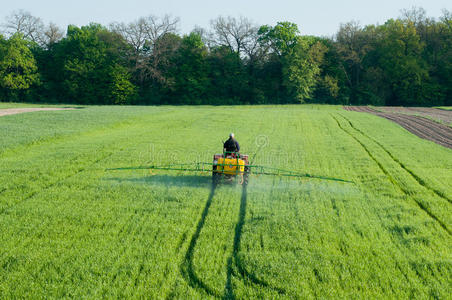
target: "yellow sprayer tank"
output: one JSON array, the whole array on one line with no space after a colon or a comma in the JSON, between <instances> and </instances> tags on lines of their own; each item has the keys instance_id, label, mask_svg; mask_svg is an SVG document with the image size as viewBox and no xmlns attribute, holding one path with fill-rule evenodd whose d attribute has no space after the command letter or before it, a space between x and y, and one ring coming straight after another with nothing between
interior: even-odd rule
<instances>
[{"instance_id":1,"label":"yellow sprayer tank","mask_svg":"<svg viewBox=\"0 0 452 300\"><path fill-rule=\"evenodd\" d=\"M244 160L235 158L219 158L218 161L217 168L217 172L220 172L229 175L243 174L245 166L245 164Z\"/></svg>"}]
</instances>

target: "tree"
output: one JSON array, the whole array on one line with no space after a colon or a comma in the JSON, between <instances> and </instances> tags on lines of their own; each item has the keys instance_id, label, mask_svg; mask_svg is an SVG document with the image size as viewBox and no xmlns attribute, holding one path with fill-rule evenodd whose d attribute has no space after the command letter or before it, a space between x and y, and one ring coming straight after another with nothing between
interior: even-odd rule
<instances>
[{"instance_id":1,"label":"tree","mask_svg":"<svg viewBox=\"0 0 452 300\"><path fill-rule=\"evenodd\" d=\"M433 75L437 80L440 87L441 93L443 96L443 104L450 106L452 105L452 11L443 10L443 14L438 25L437 36L438 43L436 56L437 62L435 70L433 70Z\"/></svg>"},{"instance_id":2,"label":"tree","mask_svg":"<svg viewBox=\"0 0 452 300\"><path fill-rule=\"evenodd\" d=\"M46 80L56 83L56 88L58 95L64 95L66 101L85 104L125 104L133 101L135 93L135 87L130 81L130 75L127 68L128 45L120 35L111 32L97 23L79 28L75 26L69 26L66 38L52 48L52 59L54 63L50 73L46 73Z\"/></svg>"},{"instance_id":3,"label":"tree","mask_svg":"<svg viewBox=\"0 0 452 300\"><path fill-rule=\"evenodd\" d=\"M170 96L167 101L172 104L202 104L204 99L206 98L206 93L209 85L207 57L208 54L207 49L202 40L199 34L193 32L182 38L180 46L174 56L174 61L172 70L169 72L174 83L174 84L168 94Z\"/></svg>"},{"instance_id":4,"label":"tree","mask_svg":"<svg viewBox=\"0 0 452 300\"><path fill-rule=\"evenodd\" d=\"M234 104L297 103L304 102L383 105L452 105L452 12L445 10L439 19L429 18L423 8L413 8L401 11L401 17L381 25L362 26L356 22L342 23L334 38L328 39L301 35L296 23L279 22L275 25L258 26L245 17L219 17L213 20L209 29L197 27L190 34L182 36L177 33L179 19L167 15L162 17L148 16L129 23L112 23L108 29L96 23L81 27L69 26L66 35L54 24L45 25L42 20L25 11L14 11L2 26L6 38L0 37L0 97L41 101L70 102L96 104Z\"/></svg>"},{"instance_id":5,"label":"tree","mask_svg":"<svg viewBox=\"0 0 452 300\"><path fill-rule=\"evenodd\" d=\"M344 75L346 85L350 92L351 102L355 104L361 104L362 100L360 96L361 94L361 86L362 74L364 70L364 61L372 48L369 39L370 37L365 29L357 22L352 21L341 25L339 30L335 38L335 46L341 62L340 67Z\"/></svg>"},{"instance_id":6,"label":"tree","mask_svg":"<svg viewBox=\"0 0 452 300\"><path fill-rule=\"evenodd\" d=\"M28 47L27 42L23 38L21 34L15 34L7 40L4 40L0 35L0 86L6 91L5 96L13 100L23 100L24 92L34 85L39 84L39 76L35 59L32 53Z\"/></svg>"},{"instance_id":7,"label":"tree","mask_svg":"<svg viewBox=\"0 0 452 300\"><path fill-rule=\"evenodd\" d=\"M424 48L424 44L421 41L412 22L404 22L400 20L390 20L378 28L378 33L382 38L377 42L376 53L378 57L378 64L385 74L385 80L390 87L392 94L388 104L393 105L405 105L422 104L425 100L424 82L429 81L429 76L428 71L424 62L421 58L421 54Z\"/></svg>"},{"instance_id":8,"label":"tree","mask_svg":"<svg viewBox=\"0 0 452 300\"><path fill-rule=\"evenodd\" d=\"M452 60L452 21L450 17L450 12L444 9L443 14L438 22L428 18L424 17L422 22L418 22L415 29L420 37L421 44L422 42L425 46L420 57L424 60L429 73L429 81L423 83L426 95L425 97L429 103L440 105L448 105L452 104L452 63L450 63Z\"/></svg>"},{"instance_id":9,"label":"tree","mask_svg":"<svg viewBox=\"0 0 452 300\"><path fill-rule=\"evenodd\" d=\"M29 12L22 10L17 10L19 11L14 11L11 15L7 17L6 22L3 26L5 29L7 34L12 35L19 33L23 35L24 38L30 40L34 42L39 43L41 39L41 34L43 30L44 25L41 19L33 16Z\"/></svg>"},{"instance_id":10,"label":"tree","mask_svg":"<svg viewBox=\"0 0 452 300\"><path fill-rule=\"evenodd\" d=\"M167 35L176 33L179 19L166 15L161 18L152 15L147 17L142 17L135 21L130 23L113 23L109 26L112 31L121 35L133 48L133 54L131 57L133 64L133 68L132 72L135 76L138 83L144 85L146 80L154 80L162 82L164 80L158 67L161 63L160 60L162 52L167 50L167 45L162 46L162 37Z\"/></svg>"},{"instance_id":11,"label":"tree","mask_svg":"<svg viewBox=\"0 0 452 300\"><path fill-rule=\"evenodd\" d=\"M268 45L277 56L281 63L281 86L285 88L285 95L287 103L296 100L299 102L304 102L312 97L313 92L317 84L318 76L321 70L320 68L326 48L316 39L312 37L303 37L299 35L299 30L296 24L288 22L278 22L276 26L272 27L267 25L263 26L259 29L260 41L264 44Z\"/></svg>"},{"instance_id":12,"label":"tree","mask_svg":"<svg viewBox=\"0 0 452 300\"><path fill-rule=\"evenodd\" d=\"M156 104L161 103L166 96L170 91L174 91L175 87L175 78L173 72L178 62L176 59L178 48L179 50L182 40L181 36L171 33L166 33L155 42L153 56L148 58L148 63L152 67L142 68L138 70L143 73L139 75L143 80L139 81L141 90L141 94L145 104Z\"/></svg>"},{"instance_id":13,"label":"tree","mask_svg":"<svg viewBox=\"0 0 452 300\"><path fill-rule=\"evenodd\" d=\"M15 34L19 33L23 35L24 39L31 41L43 47L47 47L51 44L56 42L60 40L64 35L63 31L59 27L53 23L50 23L46 26L40 18L32 16L29 12L23 10L19 10L13 12L8 18L7 16L6 22L3 26L7 34L11 36Z\"/></svg>"},{"instance_id":14,"label":"tree","mask_svg":"<svg viewBox=\"0 0 452 300\"><path fill-rule=\"evenodd\" d=\"M320 66L323 60L323 57L326 51L326 47L314 38L310 37L298 37L298 41L291 50L289 54L284 59L283 67L284 83L289 92L289 95L293 97L302 103L311 98L317 83L320 72L321 71Z\"/></svg>"},{"instance_id":15,"label":"tree","mask_svg":"<svg viewBox=\"0 0 452 300\"><path fill-rule=\"evenodd\" d=\"M248 75L246 71L244 62L240 57L238 53L234 52L227 46L213 48L207 59L208 60L209 80L210 78L209 92L212 104L239 104L245 102L251 103L254 101L247 91L249 80Z\"/></svg>"},{"instance_id":16,"label":"tree","mask_svg":"<svg viewBox=\"0 0 452 300\"><path fill-rule=\"evenodd\" d=\"M49 25L44 29L43 36L43 43L48 47L53 44L59 41L64 37L64 33L62 29L55 24L53 23L49 23Z\"/></svg>"},{"instance_id":17,"label":"tree","mask_svg":"<svg viewBox=\"0 0 452 300\"><path fill-rule=\"evenodd\" d=\"M213 35L214 43L218 46L224 46L229 48L233 52L240 54L244 53L248 54L253 52L253 49L256 45L254 37L258 30L258 28L248 19L244 17L237 18L229 17L225 18L221 16L211 21L211 26L213 29L212 37Z\"/></svg>"},{"instance_id":18,"label":"tree","mask_svg":"<svg viewBox=\"0 0 452 300\"><path fill-rule=\"evenodd\" d=\"M340 104L347 104L347 97L344 97L345 94L343 90L343 86L346 81L345 80L343 72L340 65L341 63L337 50L334 44L334 40L330 38L317 38L318 42L324 46L325 52L321 63L319 64L320 72L314 92L309 102L319 103Z\"/></svg>"},{"instance_id":19,"label":"tree","mask_svg":"<svg viewBox=\"0 0 452 300\"><path fill-rule=\"evenodd\" d=\"M297 44L298 40L299 30L297 25L293 23L289 22L278 22L276 26L272 27L267 25L261 26L258 32L260 36L260 40L263 44L267 44L272 50L280 56L290 54Z\"/></svg>"},{"instance_id":20,"label":"tree","mask_svg":"<svg viewBox=\"0 0 452 300\"><path fill-rule=\"evenodd\" d=\"M136 93L136 87L131 83L130 78L131 77L126 68L125 68L117 64L113 65L109 71L110 79L108 86L108 92L106 95L107 99L107 103L116 104L130 104L132 99Z\"/></svg>"},{"instance_id":21,"label":"tree","mask_svg":"<svg viewBox=\"0 0 452 300\"><path fill-rule=\"evenodd\" d=\"M427 16L425 8L413 6L411 9L402 9L401 12L401 20L404 20L410 22L416 27L425 24L427 20Z\"/></svg>"}]
</instances>

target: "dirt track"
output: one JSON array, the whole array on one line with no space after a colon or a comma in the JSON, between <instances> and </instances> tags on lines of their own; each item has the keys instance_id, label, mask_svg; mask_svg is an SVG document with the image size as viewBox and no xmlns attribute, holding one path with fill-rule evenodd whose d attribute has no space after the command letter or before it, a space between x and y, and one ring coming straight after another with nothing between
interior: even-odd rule
<instances>
[{"instance_id":1,"label":"dirt track","mask_svg":"<svg viewBox=\"0 0 452 300\"><path fill-rule=\"evenodd\" d=\"M9 109L0 109L0 117L3 116L22 113L28 112L41 111L48 111L65 110L69 110L74 108L11 108Z\"/></svg>"},{"instance_id":2,"label":"dirt track","mask_svg":"<svg viewBox=\"0 0 452 300\"><path fill-rule=\"evenodd\" d=\"M364 112L373 114L390 120L400 125L407 130L421 138L429 140L446 147L452 149L452 128L448 126L440 124L434 121L419 116L403 114L404 113L380 112L368 107L362 106L347 106L343 108L350 111Z\"/></svg>"}]
</instances>

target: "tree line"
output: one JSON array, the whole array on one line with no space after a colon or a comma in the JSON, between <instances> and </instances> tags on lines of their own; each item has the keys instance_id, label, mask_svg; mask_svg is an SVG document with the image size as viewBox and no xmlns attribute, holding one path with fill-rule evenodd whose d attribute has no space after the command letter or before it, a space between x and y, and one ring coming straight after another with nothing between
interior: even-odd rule
<instances>
[{"instance_id":1,"label":"tree line","mask_svg":"<svg viewBox=\"0 0 452 300\"><path fill-rule=\"evenodd\" d=\"M42 20L24 11L16 11L5 19L0 37L0 101L18 101L56 103L101 104L139 104L148 105L171 104L183 105L202 104L220 105L227 104L264 104L305 103L396 105L411 106L452 105L452 12L445 10L439 19L429 18L421 7L403 11L398 19L390 19L383 24L362 26L356 22L342 24L333 38L302 35L297 25L290 22L279 22L275 25L258 25L246 18L220 17L212 20L208 29L197 27L188 34L178 35L179 19L167 15L162 17L150 16L141 18L129 23L113 23L108 26L94 23L80 27L70 25L65 32L52 23L46 25Z\"/></svg>"}]
</instances>

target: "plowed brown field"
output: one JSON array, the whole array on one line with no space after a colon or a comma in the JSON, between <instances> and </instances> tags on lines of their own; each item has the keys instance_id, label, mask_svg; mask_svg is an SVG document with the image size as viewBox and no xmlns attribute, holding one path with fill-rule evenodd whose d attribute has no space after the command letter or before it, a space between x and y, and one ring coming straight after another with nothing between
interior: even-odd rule
<instances>
[{"instance_id":1,"label":"plowed brown field","mask_svg":"<svg viewBox=\"0 0 452 300\"><path fill-rule=\"evenodd\" d=\"M448 126L440 124L424 117L397 112L397 110L391 110L394 112L383 112L364 106L344 106L344 109L351 111L364 112L373 114L387 119L393 121L412 133L420 137L434 142L441 145L452 149L452 128ZM428 112L429 108L425 108L423 113ZM381 109L386 111L386 107ZM433 111L437 109L429 109ZM447 114L449 112L443 111Z\"/></svg>"},{"instance_id":2,"label":"plowed brown field","mask_svg":"<svg viewBox=\"0 0 452 300\"><path fill-rule=\"evenodd\" d=\"M419 107L401 107L387 106L385 107L379 107L375 108L376 110L389 113L398 113L410 115L415 115L428 118L437 121L446 125L452 125L452 111L449 111L435 108Z\"/></svg>"}]
</instances>

